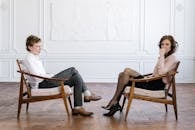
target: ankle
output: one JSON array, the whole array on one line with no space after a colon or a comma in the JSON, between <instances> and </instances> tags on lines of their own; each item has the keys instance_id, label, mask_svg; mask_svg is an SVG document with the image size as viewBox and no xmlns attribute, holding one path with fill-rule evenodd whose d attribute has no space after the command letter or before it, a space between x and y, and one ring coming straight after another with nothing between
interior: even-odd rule
<instances>
[{"instance_id":1,"label":"ankle","mask_svg":"<svg viewBox=\"0 0 195 130\"><path fill-rule=\"evenodd\" d=\"M83 107L81 106L75 106L74 109L81 109Z\"/></svg>"},{"instance_id":2,"label":"ankle","mask_svg":"<svg viewBox=\"0 0 195 130\"><path fill-rule=\"evenodd\" d=\"M84 92L84 96L91 96L91 92L89 90L85 90Z\"/></svg>"},{"instance_id":3,"label":"ankle","mask_svg":"<svg viewBox=\"0 0 195 130\"><path fill-rule=\"evenodd\" d=\"M114 105L119 104L117 101L113 101L110 103L109 104L110 107Z\"/></svg>"}]
</instances>

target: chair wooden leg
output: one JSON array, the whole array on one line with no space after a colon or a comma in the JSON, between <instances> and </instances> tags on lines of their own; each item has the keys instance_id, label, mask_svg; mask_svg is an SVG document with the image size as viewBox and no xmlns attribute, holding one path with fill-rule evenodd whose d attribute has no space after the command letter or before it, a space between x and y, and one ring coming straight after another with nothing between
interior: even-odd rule
<instances>
[{"instance_id":1,"label":"chair wooden leg","mask_svg":"<svg viewBox=\"0 0 195 130\"><path fill-rule=\"evenodd\" d=\"M71 100L70 95L68 98L71 109L73 109Z\"/></svg>"},{"instance_id":2,"label":"chair wooden leg","mask_svg":"<svg viewBox=\"0 0 195 130\"><path fill-rule=\"evenodd\" d=\"M177 110L177 104L176 95L175 82L175 78L174 80L173 78L174 82L172 90L172 92L173 98L172 96L173 101L173 105L175 114L176 121L178 119Z\"/></svg>"},{"instance_id":3,"label":"chair wooden leg","mask_svg":"<svg viewBox=\"0 0 195 130\"><path fill-rule=\"evenodd\" d=\"M176 121L178 119L177 110L177 105L175 104L173 105L175 114Z\"/></svg>"},{"instance_id":4,"label":"chair wooden leg","mask_svg":"<svg viewBox=\"0 0 195 130\"><path fill-rule=\"evenodd\" d=\"M30 103L26 103L26 112L28 112L29 104Z\"/></svg>"},{"instance_id":5,"label":"chair wooden leg","mask_svg":"<svg viewBox=\"0 0 195 130\"><path fill-rule=\"evenodd\" d=\"M18 109L17 118L21 117L20 116L21 108L22 104L19 100L18 105Z\"/></svg>"},{"instance_id":6,"label":"chair wooden leg","mask_svg":"<svg viewBox=\"0 0 195 130\"><path fill-rule=\"evenodd\" d=\"M165 104L165 108L166 112L168 112L167 105L168 104Z\"/></svg>"},{"instance_id":7,"label":"chair wooden leg","mask_svg":"<svg viewBox=\"0 0 195 130\"><path fill-rule=\"evenodd\" d=\"M68 116L70 116L70 115L67 102L66 96L64 96L63 99L64 103Z\"/></svg>"},{"instance_id":8,"label":"chair wooden leg","mask_svg":"<svg viewBox=\"0 0 195 130\"><path fill-rule=\"evenodd\" d=\"M21 76L20 85L19 97L18 102L18 109L17 118L21 117L20 116L20 115L22 104L23 99L22 101L23 97L23 76Z\"/></svg>"},{"instance_id":9,"label":"chair wooden leg","mask_svg":"<svg viewBox=\"0 0 195 130\"><path fill-rule=\"evenodd\" d=\"M27 102L26 105L26 113L28 110L29 106L29 102ZM26 92L28 98L30 98L29 94Z\"/></svg>"},{"instance_id":10,"label":"chair wooden leg","mask_svg":"<svg viewBox=\"0 0 195 130\"><path fill-rule=\"evenodd\" d=\"M168 90L169 89L165 89L165 96L167 100ZM167 104L165 104L165 109L167 113L168 111Z\"/></svg>"},{"instance_id":11,"label":"chair wooden leg","mask_svg":"<svg viewBox=\"0 0 195 130\"><path fill-rule=\"evenodd\" d=\"M129 111L129 109L133 98L134 92L135 82L132 82L132 86L130 90L129 96L128 103L125 116L125 122Z\"/></svg>"},{"instance_id":12,"label":"chair wooden leg","mask_svg":"<svg viewBox=\"0 0 195 130\"><path fill-rule=\"evenodd\" d=\"M125 116L125 121L126 121L129 110L132 100L132 99L131 97L128 101L128 103Z\"/></svg>"},{"instance_id":13,"label":"chair wooden leg","mask_svg":"<svg viewBox=\"0 0 195 130\"><path fill-rule=\"evenodd\" d=\"M123 110L126 99L125 95L122 103L122 107L120 111L122 112L122 110Z\"/></svg>"},{"instance_id":14,"label":"chair wooden leg","mask_svg":"<svg viewBox=\"0 0 195 130\"><path fill-rule=\"evenodd\" d=\"M177 105L176 98L176 94L174 92L173 97L173 104L175 115L176 121L178 119L177 110Z\"/></svg>"}]
</instances>

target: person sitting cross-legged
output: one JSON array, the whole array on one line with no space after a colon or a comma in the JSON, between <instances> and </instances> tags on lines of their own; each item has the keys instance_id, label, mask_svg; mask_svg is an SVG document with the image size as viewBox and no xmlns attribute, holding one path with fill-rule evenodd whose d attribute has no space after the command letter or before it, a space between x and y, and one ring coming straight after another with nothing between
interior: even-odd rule
<instances>
[{"instance_id":1,"label":"person sitting cross-legged","mask_svg":"<svg viewBox=\"0 0 195 130\"><path fill-rule=\"evenodd\" d=\"M156 76L160 75L165 74L170 71L174 69L178 61L175 55L174 54L176 50L178 45L176 41L174 40L173 36L169 35L166 35L161 38L158 47L159 45L159 54L157 62L154 68L153 74L149 76ZM140 79L145 78L144 75L142 75L138 72L130 68L125 68L124 71L119 74L118 79L117 87L116 88L115 93L112 98L106 106L102 106L103 109L110 110L102 115L107 116L109 117L114 115L117 111L121 110L121 106L120 106L119 102L121 98L122 93L126 86L131 86L133 82L129 81L129 78L133 78ZM143 89L152 90L164 90L166 86L169 82L170 81L170 77L164 77L164 78L147 82L139 82L135 83L135 87Z\"/></svg>"},{"instance_id":2,"label":"person sitting cross-legged","mask_svg":"<svg viewBox=\"0 0 195 130\"><path fill-rule=\"evenodd\" d=\"M74 115L78 115L79 114L83 116L89 116L93 114L93 112L89 112L84 109L83 106L82 93L84 93L84 102L96 101L101 99L101 96L97 96L90 91L88 89L81 76L78 71L78 70L73 67L71 67L60 72L54 75L46 73L46 72L41 60L40 61L39 55L41 51L41 40L39 37L32 35L30 35L26 40L26 46L27 54L24 60L24 62L29 72L33 74L42 76L46 77L61 78L67 78L69 79L64 81L64 85L74 86L74 107L72 111L73 116ZM29 82L32 88L34 87L32 86L37 86L40 88L49 88L56 87L60 86L59 82L52 81L48 80L42 80L35 78L31 78Z\"/></svg>"}]
</instances>

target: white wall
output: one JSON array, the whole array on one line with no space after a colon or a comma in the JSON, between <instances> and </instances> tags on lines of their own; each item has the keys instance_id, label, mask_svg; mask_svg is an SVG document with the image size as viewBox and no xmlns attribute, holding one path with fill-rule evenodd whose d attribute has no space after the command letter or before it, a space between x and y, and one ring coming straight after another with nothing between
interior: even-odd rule
<instances>
[{"instance_id":1,"label":"white wall","mask_svg":"<svg viewBox=\"0 0 195 130\"><path fill-rule=\"evenodd\" d=\"M71 66L75 66L83 76L84 80L88 82L117 82L118 73L126 67L131 67L143 73L147 73L152 71L155 64L158 53L158 43L161 36L167 34L173 35L179 43L179 49L176 54L181 61L177 82L195 82L195 7L195 0L0 0L0 81L18 81L19 76L16 71L17 69L15 58L23 58L25 54L25 40L28 35L32 34L37 35L42 38L44 46L42 56L44 63L48 72L56 73L63 69Z\"/></svg>"}]
</instances>

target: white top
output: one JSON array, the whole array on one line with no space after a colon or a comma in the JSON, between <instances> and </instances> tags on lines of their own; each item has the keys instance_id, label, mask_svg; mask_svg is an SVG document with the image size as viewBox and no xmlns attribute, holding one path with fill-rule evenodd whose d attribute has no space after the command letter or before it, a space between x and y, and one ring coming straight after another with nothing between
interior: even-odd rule
<instances>
[{"instance_id":1,"label":"white top","mask_svg":"<svg viewBox=\"0 0 195 130\"><path fill-rule=\"evenodd\" d=\"M163 57L159 57L156 65L153 72L153 75L156 76L167 73L168 72L174 69L176 65L176 64L178 61L174 54L172 54L167 57L165 59L163 55ZM163 77L163 82L166 84L170 82L170 77L165 77L164 79Z\"/></svg>"},{"instance_id":2,"label":"white top","mask_svg":"<svg viewBox=\"0 0 195 130\"><path fill-rule=\"evenodd\" d=\"M27 54L24 60L24 63L26 68L29 73L45 77L48 77L49 78L53 76L52 74L47 74L44 67L43 66L42 62L39 57L38 55L35 55L29 52L27 52ZM27 77L32 88L37 88L39 83L43 81L43 79L32 77Z\"/></svg>"}]
</instances>

